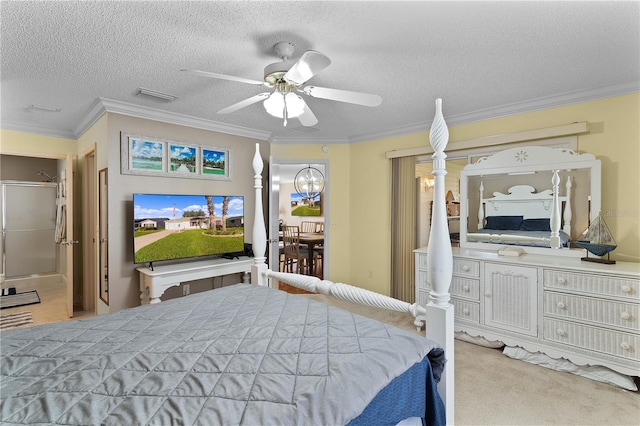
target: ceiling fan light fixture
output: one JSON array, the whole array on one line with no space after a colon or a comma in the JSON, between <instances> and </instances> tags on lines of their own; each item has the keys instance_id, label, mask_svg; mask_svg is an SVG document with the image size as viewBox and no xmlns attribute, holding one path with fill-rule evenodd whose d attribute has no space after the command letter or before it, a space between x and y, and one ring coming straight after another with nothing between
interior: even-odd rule
<instances>
[{"instance_id":1,"label":"ceiling fan light fixture","mask_svg":"<svg viewBox=\"0 0 640 426\"><path fill-rule=\"evenodd\" d=\"M263 103L265 110L271 115L278 118L284 118L284 108L286 102L287 118L299 117L304 111L305 104L301 97L291 92L285 94L275 91Z\"/></svg>"}]
</instances>

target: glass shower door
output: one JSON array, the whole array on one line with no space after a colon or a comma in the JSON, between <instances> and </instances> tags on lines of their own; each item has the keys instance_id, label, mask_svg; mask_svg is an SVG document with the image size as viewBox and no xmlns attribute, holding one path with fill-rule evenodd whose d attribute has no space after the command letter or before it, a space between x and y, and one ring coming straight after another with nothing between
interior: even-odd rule
<instances>
[{"instance_id":1,"label":"glass shower door","mask_svg":"<svg viewBox=\"0 0 640 426\"><path fill-rule=\"evenodd\" d=\"M56 183L3 182L2 187L3 228L4 272L6 278L48 274L57 272L57 253L55 241L56 215Z\"/></svg>"}]
</instances>

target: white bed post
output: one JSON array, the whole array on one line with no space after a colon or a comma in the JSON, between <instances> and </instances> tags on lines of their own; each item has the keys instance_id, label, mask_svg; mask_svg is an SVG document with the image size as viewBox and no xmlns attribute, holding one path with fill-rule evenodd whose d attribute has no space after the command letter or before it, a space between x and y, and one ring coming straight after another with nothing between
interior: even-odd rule
<instances>
[{"instance_id":1,"label":"white bed post","mask_svg":"<svg viewBox=\"0 0 640 426\"><path fill-rule=\"evenodd\" d=\"M254 255L254 263L251 270L251 283L263 286L268 286L268 280L264 273L267 269L266 258L265 254L267 245L266 230L263 211L262 194L263 185L262 180L263 161L259 151L259 143L256 143L256 150L253 159L252 164L254 171L254 183L255 195L254 199L255 205L254 212L253 235L252 247Z\"/></svg>"},{"instance_id":2,"label":"white bed post","mask_svg":"<svg viewBox=\"0 0 640 426\"><path fill-rule=\"evenodd\" d=\"M558 174L558 170L553 170L552 185L553 199L553 203L550 221L551 232L550 237L550 248L560 249L561 245L559 234L560 226L560 217L559 194L558 195L560 179Z\"/></svg>"},{"instance_id":3,"label":"white bed post","mask_svg":"<svg viewBox=\"0 0 640 426\"><path fill-rule=\"evenodd\" d=\"M445 404L447 423L454 425L454 307L450 303L449 287L452 279L453 261L447 216L445 195L446 155L444 151L449 139L448 129L442 114L442 99L436 99L436 112L430 132L430 142L434 152L433 157L434 197L432 221L427 253L428 279L431 288L430 295L430 301L427 306L426 323L426 335L437 342L444 348L447 360L438 389L439 393Z\"/></svg>"},{"instance_id":4,"label":"white bed post","mask_svg":"<svg viewBox=\"0 0 640 426\"><path fill-rule=\"evenodd\" d=\"M571 236L571 222L572 218L571 197L572 187L571 176L567 176L567 181L565 186L566 192L566 199L565 206L563 214L563 230L567 235Z\"/></svg>"},{"instance_id":5,"label":"white bed post","mask_svg":"<svg viewBox=\"0 0 640 426\"><path fill-rule=\"evenodd\" d=\"M483 181L480 182L479 191L479 198L478 219L478 230L483 229L484 227L484 216L485 212L484 209L483 196L484 190Z\"/></svg>"}]
</instances>

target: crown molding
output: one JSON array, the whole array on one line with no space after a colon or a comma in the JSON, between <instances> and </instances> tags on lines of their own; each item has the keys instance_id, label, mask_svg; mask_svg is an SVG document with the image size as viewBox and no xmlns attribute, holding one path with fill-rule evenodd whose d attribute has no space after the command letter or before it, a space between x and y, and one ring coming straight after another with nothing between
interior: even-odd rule
<instances>
[{"instance_id":1,"label":"crown molding","mask_svg":"<svg viewBox=\"0 0 640 426\"><path fill-rule=\"evenodd\" d=\"M387 138L429 131L433 121L425 121L380 132L340 138L319 138L312 135L305 137L274 137L271 133L246 127L224 124L213 121L132 104L105 98L98 98L73 130L59 130L31 124L7 121L2 121L1 128L5 129L71 139L77 139L93 125L104 113L109 112L189 127L268 141L272 144L347 144ZM640 92L640 81L566 93L474 111L469 113L447 116L446 120L449 126L464 124L531 112L583 102Z\"/></svg>"},{"instance_id":2,"label":"crown molding","mask_svg":"<svg viewBox=\"0 0 640 426\"><path fill-rule=\"evenodd\" d=\"M5 121L3 120L0 127L5 130L20 131L18 132L32 133L47 136L57 137L69 139L78 139L72 130L64 130L56 129L40 126L34 124L20 123L22 122Z\"/></svg>"},{"instance_id":3,"label":"crown molding","mask_svg":"<svg viewBox=\"0 0 640 426\"><path fill-rule=\"evenodd\" d=\"M503 105L501 106L474 111L469 113L447 116L446 121L449 126L460 125L508 116L533 112L573 104L640 92L640 81L615 85L574 92L571 92ZM358 136L349 138L349 142L360 142L394 137L414 133L429 131L432 123L430 120L381 132Z\"/></svg>"},{"instance_id":4,"label":"crown molding","mask_svg":"<svg viewBox=\"0 0 640 426\"><path fill-rule=\"evenodd\" d=\"M222 133L262 140L267 140L271 137L270 133L240 126L219 123L211 120L203 119L190 116L132 104L106 98L98 98L88 112L83 118L78 126L74 130L75 134L79 136L87 130L106 112L114 113L161 122Z\"/></svg>"}]
</instances>

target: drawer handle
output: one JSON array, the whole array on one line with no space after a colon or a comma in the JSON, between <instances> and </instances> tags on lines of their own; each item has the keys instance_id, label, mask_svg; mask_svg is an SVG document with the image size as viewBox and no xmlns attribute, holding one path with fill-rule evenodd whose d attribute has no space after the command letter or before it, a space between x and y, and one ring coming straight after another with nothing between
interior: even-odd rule
<instances>
[{"instance_id":1,"label":"drawer handle","mask_svg":"<svg viewBox=\"0 0 640 426\"><path fill-rule=\"evenodd\" d=\"M621 314L621 318L625 320L627 320L631 319L631 317L630 313L626 312L622 312Z\"/></svg>"},{"instance_id":2,"label":"drawer handle","mask_svg":"<svg viewBox=\"0 0 640 426\"><path fill-rule=\"evenodd\" d=\"M560 301L561 302L557 302L557 307L560 309L565 309L566 307L565 303L564 303Z\"/></svg>"},{"instance_id":3,"label":"drawer handle","mask_svg":"<svg viewBox=\"0 0 640 426\"><path fill-rule=\"evenodd\" d=\"M564 337L566 336L566 332L562 329L560 329L560 328L556 330L556 332L560 337Z\"/></svg>"},{"instance_id":4,"label":"drawer handle","mask_svg":"<svg viewBox=\"0 0 640 426\"><path fill-rule=\"evenodd\" d=\"M558 284L566 284L566 279L563 277L558 277L557 280Z\"/></svg>"},{"instance_id":5,"label":"drawer handle","mask_svg":"<svg viewBox=\"0 0 640 426\"><path fill-rule=\"evenodd\" d=\"M462 269L464 272L468 272L470 269L468 265L464 265L463 264Z\"/></svg>"},{"instance_id":6,"label":"drawer handle","mask_svg":"<svg viewBox=\"0 0 640 426\"><path fill-rule=\"evenodd\" d=\"M627 342L625 342L623 341L620 345L620 346L623 350L627 351L631 349L631 345Z\"/></svg>"},{"instance_id":7,"label":"drawer handle","mask_svg":"<svg viewBox=\"0 0 640 426\"><path fill-rule=\"evenodd\" d=\"M470 312L469 308L464 308L462 312L463 312L464 315L469 315L470 313Z\"/></svg>"},{"instance_id":8,"label":"drawer handle","mask_svg":"<svg viewBox=\"0 0 640 426\"><path fill-rule=\"evenodd\" d=\"M468 285L464 285L462 288L462 289L464 292L468 292L470 291L470 287Z\"/></svg>"},{"instance_id":9,"label":"drawer handle","mask_svg":"<svg viewBox=\"0 0 640 426\"><path fill-rule=\"evenodd\" d=\"M490 298L492 296L491 292L485 292L485 296L486 298Z\"/></svg>"},{"instance_id":10,"label":"drawer handle","mask_svg":"<svg viewBox=\"0 0 640 426\"><path fill-rule=\"evenodd\" d=\"M626 293L631 293L631 287L626 285L625 285L621 287L621 290Z\"/></svg>"}]
</instances>

